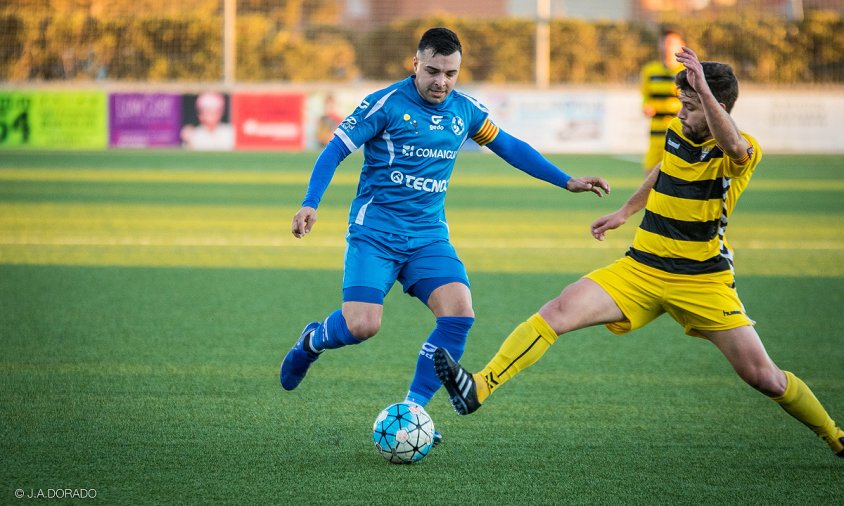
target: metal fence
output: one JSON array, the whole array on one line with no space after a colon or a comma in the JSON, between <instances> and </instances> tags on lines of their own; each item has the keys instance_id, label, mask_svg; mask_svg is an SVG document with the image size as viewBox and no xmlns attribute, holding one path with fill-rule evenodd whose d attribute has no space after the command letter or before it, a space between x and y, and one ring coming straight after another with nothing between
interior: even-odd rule
<instances>
[{"instance_id":1,"label":"metal fence","mask_svg":"<svg viewBox=\"0 0 844 506\"><path fill-rule=\"evenodd\" d=\"M406 0L179 0L15 0L0 3L0 81L9 84L74 81L197 83L325 82L334 83L397 79L407 74L415 42L424 29L437 24L453 27L461 36L466 51L462 81L504 84L633 83L637 78L642 64L656 56L657 27L667 22L684 31L689 44L699 49L706 58L731 62L745 81L767 84L844 83L844 0L541 0L433 0L423 3Z\"/></svg>"}]
</instances>

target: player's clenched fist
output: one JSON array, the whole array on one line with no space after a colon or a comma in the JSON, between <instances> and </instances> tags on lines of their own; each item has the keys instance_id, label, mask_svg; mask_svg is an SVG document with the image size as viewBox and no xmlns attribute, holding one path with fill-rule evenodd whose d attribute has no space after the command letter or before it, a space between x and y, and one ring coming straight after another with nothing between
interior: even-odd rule
<instances>
[{"instance_id":1,"label":"player's clenched fist","mask_svg":"<svg viewBox=\"0 0 844 506\"><path fill-rule=\"evenodd\" d=\"M292 232L295 237L300 238L310 232L317 218L316 209L306 206L303 207L294 215L292 223Z\"/></svg>"}]
</instances>

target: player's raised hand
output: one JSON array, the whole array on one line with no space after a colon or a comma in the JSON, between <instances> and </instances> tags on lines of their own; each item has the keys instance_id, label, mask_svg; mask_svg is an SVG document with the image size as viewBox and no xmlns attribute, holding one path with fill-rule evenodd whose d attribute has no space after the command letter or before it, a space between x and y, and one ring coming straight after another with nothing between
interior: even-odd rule
<instances>
[{"instance_id":1,"label":"player's raised hand","mask_svg":"<svg viewBox=\"0 0 844 506\"><path fill-rule=\"evenodd\" d=\"M696 92L700 93L702 90L699 86L708 86L706 83L702 66L698 57L694 51L687 47L683 46L681 51L675 54L676 59L686 67L687 75L687 80L689 84Z\"/></svg>"},{"instance_id":2,"label":"player's raised hand","mask_svg":"<svg viewBox=\"0 0 844 506\"><path fill-rule=\"evenodd\" d=\"M317 214L316 209L306 206L300 209L294 216L292 222L292 233L296 238L300 238L310 232L317 218Z\"/></svg>"},{"instance_id":3,"label":"player's raised hand","mask_svg":"<svg viewBox=\"0 0 844 506\"><path fill-rule=\"evenodd\" d=\"M587 177L572 178L567 181L567 190L575 193L586 192L590 192L594 193L600 197L603 197L602 190L604 194L609 194L610 190L609 183L603 178L591 176L585 176Z\"/></svg>"},{"instance_id":4,"label":"player's raised hand","mask_svg":"<svg viewBox=\"0 0 844 506\"><path fill-rule=\"evenodd\" d=\"M594 221L591 226L591 232L594 238L600 241L605 240L605 234L607 231L615 229L626 223L626 217L622 211L618 211L601 217Z\"/></svg>"}]
</instances>

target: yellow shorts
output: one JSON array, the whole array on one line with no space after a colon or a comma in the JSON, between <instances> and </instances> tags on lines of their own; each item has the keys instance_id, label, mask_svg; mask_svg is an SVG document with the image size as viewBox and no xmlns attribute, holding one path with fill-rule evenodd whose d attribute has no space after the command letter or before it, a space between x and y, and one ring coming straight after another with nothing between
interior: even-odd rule
<instances>
[{"instance_id":1,"label":"yellow shorts","mask_svg":"<svg viewBox=\"0 0 844 506\"><path fill-rule=\"evenodd\" d=\"M626 320L605 325L612 333L620 335L642 327L667 311L684 329L687 335L703 337L699 331L720 331L755 324L747 315L734 287L734 276L730 270L711 274L687 275L670 273L644 265L627 256L605 267L583 276L598 283L614 300L625 316Z\"/></svg>"}]
</instances>

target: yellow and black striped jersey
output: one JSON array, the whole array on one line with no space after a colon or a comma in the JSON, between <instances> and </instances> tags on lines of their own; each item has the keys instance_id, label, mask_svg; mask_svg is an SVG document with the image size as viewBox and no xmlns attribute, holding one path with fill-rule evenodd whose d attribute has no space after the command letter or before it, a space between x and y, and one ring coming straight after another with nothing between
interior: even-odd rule
<instances>
[{"instance_id":1,"label":"yellow and black striped jersey","mask_svg":"<svg viewBox=\"0 0 844 506\"><path fill-rule=\"evenodd\" d=\"M662 61L654 61L645 65L642 70L642 86L643 108L651 108L655 114L651 117L650 125L651 135L661 136L665 134L668 125L680 110L681 106L678 96L678 91L674 82L676 74L684 68L681 63L674 67L666 67Z\"/></svg>"},{"instance_id":2,"label":"yellow and black striped jersey","mask_svg":"<svg viewBox=\"0 0 844 506\"><path fill-rule=\"evenodd\" d=\"M732 252L725 236L728 219L762 156L760 147L754 138L741 132L751 146L743 160L731 160L716 144L714 138L698 145L682 135L680 120L675 118L669 125L665 142L665 153L658 177L648 197L642 222L636 232L633 244L627 254L641 263L669 272L680 274L701 274L732 269Z\"/></svg>"}]
</instances>

